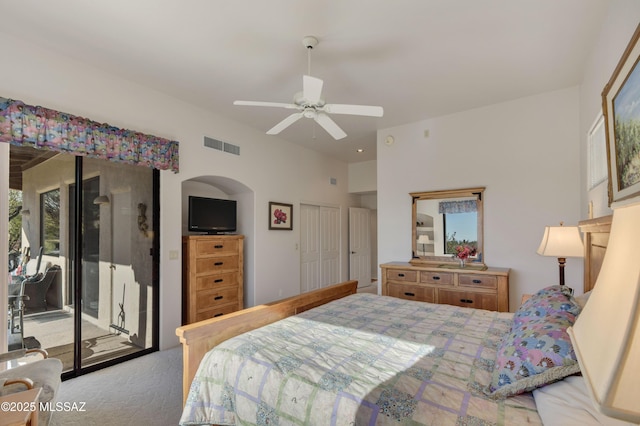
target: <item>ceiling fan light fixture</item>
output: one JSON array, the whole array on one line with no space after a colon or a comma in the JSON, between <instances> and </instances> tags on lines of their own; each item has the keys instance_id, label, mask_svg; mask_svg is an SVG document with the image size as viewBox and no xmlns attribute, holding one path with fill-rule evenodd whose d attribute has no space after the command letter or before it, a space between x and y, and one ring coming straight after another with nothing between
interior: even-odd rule
<instances>
[{"instance_id":1,"label":"ceiling fan light fixture","mask_svg":"<svg viewBox=\"0 0 640 426\"><path fill-rule=\"evenodd\" d=\"M308 53L308 73L303 76L303 90L295 95L292 104L288 104L273 102L249 101L234 101L234 105L247 106L279 107L287 109L295 109L299 111L290 115L266 132L271 135L277 134L303 117L313 119L328 133L336 140L344 138L347 134L326 114L360 115L358 116L383 117L383 108L379 106L336 104L326 104L322 96L323 80L311 76L311 50L318 45L318 39L313 36L305 36L302 41Z\"/></svg>"}]
</instances>

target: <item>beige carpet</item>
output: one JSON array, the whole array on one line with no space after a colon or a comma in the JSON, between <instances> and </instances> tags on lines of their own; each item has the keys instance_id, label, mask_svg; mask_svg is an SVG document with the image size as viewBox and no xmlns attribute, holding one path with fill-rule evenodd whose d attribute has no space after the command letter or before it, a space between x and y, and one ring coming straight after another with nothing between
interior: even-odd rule
<instances>
[{"instance_id":1,"label":"beige carpet","mask_svg":"<svg viewBox=\"0 0 640 426\"><path fill-rule=\"evenodd\" d=\"M69 407L83 407L84 411L71 410L54 412L49 426L82 426L91 425L112 426L143 425L174 426L178 424L182 409L182 351L180 346L169 350L157 352L63 382L56 401L65 403Z\"/></svg>"},{"instance_id":2,"label":"beige carpet","mask_svg":"<svg viewBox=\"0 0 640 426\"><path fill-rule=\"evenodd\" d=\"M378 294L378 290L377 281L373 281L371 284L365 287L358 288L357 291L359 293L367 293Z\"/></svg>"}]
</instances>

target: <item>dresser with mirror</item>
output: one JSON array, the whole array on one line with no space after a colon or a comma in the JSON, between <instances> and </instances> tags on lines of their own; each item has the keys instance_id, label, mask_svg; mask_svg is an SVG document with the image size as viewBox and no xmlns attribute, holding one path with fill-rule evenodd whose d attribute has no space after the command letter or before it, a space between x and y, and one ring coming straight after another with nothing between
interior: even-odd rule
<instances>
[{"instance_id":1,"label":"dresser with mirror","mask_svg":"<svg viewBox=\"0 0 640 426\"><path fill-rule=\"evenodd\" d=\"M412 258L408 261L389 262L381 265L382 277L382 294L400 298L507 312L509 308L509 268L501 268L489 267L485 262L483 239L483 223L484 187L462 189L411 193L412 213ZM463 261L456 256L459 251L464 251L466 257Z\"/></svg>"}]
</instances>

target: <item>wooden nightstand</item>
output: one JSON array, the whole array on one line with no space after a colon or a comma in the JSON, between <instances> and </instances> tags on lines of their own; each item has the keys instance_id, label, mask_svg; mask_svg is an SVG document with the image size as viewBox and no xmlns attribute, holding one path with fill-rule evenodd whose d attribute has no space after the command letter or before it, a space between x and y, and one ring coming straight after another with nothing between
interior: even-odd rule
<instances>
[{"instance_id":1,"label":"wooden nightstand","mask_svg":"<svg viewBox=\"0 0 640 426\"><path fill-rule=\"evenodd\" d=\"M0 398L1 415L0 416L0 426L38 426L38 421L39 403L38 401L41 388L35 388L29 390L8 395Z\"/></svg>"}]
</instances>

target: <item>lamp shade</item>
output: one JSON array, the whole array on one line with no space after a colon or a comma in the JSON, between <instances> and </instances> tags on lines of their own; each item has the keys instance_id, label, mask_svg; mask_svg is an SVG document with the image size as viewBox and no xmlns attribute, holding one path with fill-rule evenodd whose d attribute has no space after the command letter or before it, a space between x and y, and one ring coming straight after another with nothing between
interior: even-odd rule
<instances>
[{"instance_id":1,"label":"lamp shade","mask_svg":"<svg viewBox=\"0 0 640 426\"><path fill-rule=\"evenodd\" d=\"M584 378L596 406L603 414L635 423L640 422L640 261L638 255L638 242L640 242L640 202L631 205L615 207L608 244L601 268L594 288L587 303L574 324L568 331Z\"/></svg>"},{"instance_id":2,"label":"lamp shade","mask_svg":"<svg viewBox=\"0 0 640 426\"><path fill-rule=\"evenodd\" d=\"M104 195L100 195L93 200L93 204L100 205L105 204L109 204L110 201L108 196Z\"/></svg>"},{"instance_id":3,"label":"lamp shade","mask_svg":"<svg viewBox=\"0 0 640 426\"><path fill-rule=\"evenodd\" d=\"M418 237L417 243L420 244L427 244L431 243L431 241L428 235L424 234Z\"/></svg>"},{"instance_id":4,"label":"lamp shade","mask_svg":"<svg viewBox=\"0 0 640 426\"><path fill-rule=\"evenodd\" d=\"M551 256L560 258L573 257L584 257L584 250L578 227L552 226L547 226L545 230L541 243L537 251L538 254L545 256Z\"/></svg>"}]
</instances>

